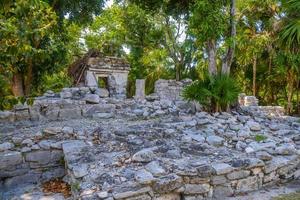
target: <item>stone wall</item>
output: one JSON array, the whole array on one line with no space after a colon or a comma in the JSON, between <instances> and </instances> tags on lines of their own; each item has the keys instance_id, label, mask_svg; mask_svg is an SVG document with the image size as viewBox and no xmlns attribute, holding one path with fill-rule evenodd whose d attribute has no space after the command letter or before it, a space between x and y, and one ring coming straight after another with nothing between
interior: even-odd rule
<instances>
[{"instance_id":1,"label":"stone wall","mask_svg":"<svg viewBox=\"0 0 300 200\"><path fill-rule=\"evenodd\" d=\"M239 99L238 99L240 107L241 106L258 106L258 102L259 102L257 98L254 96L247 96L243 93L239 95Z\"/></svg>"},{"instance_id":2,"label":"stone wall","mask_svg":"<svg viewBox=\"0 0 300 200\"><path fill-rule=\"evenodd\" d=\"M155 82L155 87L154 91L155 95L157 95L159 99L164 100L172 100L170 101L182 100L181 93L183 88L187 85L191 83L191 80L187 79L181 81L169 80L165 80L161 79Z\"/></svg>"},{"instance_id":3,"label":"stone wall","mask_svg":"<svg viewBox=\"0 0 300 200\"><path fill-rule=\"evenodd\" d=\"M18 141L18 138L15 138L15 143L6 142L0 145L0 193L6 189L12 187L16 187L23 184L34 184L42 182L47 181L54 178L63 177L65 174L65 170L63 160L63 153L61 149L61 144L57 143L52 144L46 140L38 142L40 144L34 144L34 142L30 139Z\"/></svg>"}]
</instances>

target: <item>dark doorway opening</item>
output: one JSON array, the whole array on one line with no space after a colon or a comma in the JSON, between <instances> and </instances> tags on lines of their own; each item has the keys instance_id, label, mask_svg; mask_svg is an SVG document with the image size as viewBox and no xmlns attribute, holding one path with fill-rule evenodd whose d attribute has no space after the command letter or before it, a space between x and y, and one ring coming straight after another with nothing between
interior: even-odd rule
<instances>
[{"instance_id":1,"label":"dark doorway opening","mask_svg":"<svg viewBox=\"0 0 300 200\"><path fill-rule=\"evenodd\" d=\"M108 89L108 78L106 77L98 77L98 86L99 88Z\"/></svg>"}]
</instances>

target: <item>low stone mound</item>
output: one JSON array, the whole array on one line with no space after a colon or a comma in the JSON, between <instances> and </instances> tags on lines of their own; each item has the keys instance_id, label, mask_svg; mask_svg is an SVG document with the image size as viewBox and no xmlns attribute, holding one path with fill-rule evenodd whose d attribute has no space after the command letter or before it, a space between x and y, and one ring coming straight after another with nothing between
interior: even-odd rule
<instances>
[{"instance_id":1,"label":"low stone mound","mask_svg":"<svg viewBox=\"0 0 300 200\"><path fill-rule=\"evenodd\" d=\"M39 114L43 117L32 121L27 118L22 117L18 111L13 112L12 123L9 123L11 117L2 117L1 125L0 152L0 187L3 193L20 184L40 183L56 177L63 177L71 186L73 199L102 199L111 200L116 199L135 200L154 199L158 200L179 199L222 199L226 197L242 194L278 183L282 183L300 178L300 123L298 118L278 116L255 115L246 112L218 113L213 114L197 111L193 104L179 100L173 101L164 99L151 101L119 100L108 98L97 104L79 103L75 105L63 103L65 99L52 99L53 104L48 103L48 110L39 110ZM49 113L56 113L52 119L48 118ZM26 109L20 107L19 110L26 113ZM74 110L79 109L77 118ZM56 112L61 113L65 112L64 117ZM32 107L27 107L30 113ZM3 112L1 115L10 116Z\"/></svg>"}]
</instances>

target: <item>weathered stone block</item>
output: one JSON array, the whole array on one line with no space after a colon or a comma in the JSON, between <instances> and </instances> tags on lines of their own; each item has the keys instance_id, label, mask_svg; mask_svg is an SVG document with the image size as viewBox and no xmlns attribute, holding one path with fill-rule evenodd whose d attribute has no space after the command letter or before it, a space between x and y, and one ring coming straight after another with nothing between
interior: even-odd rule
<instances>
[{"instance_id":1,"label":"weathered stone block","mask_svg":"<svg viewBox=\"0 0 300 200\"><path fill-rule=\"evenodd\" d=\"M24 175L18 176L13 177L5 180L4 184L7 188L12 187L16 187L17 185L26 184L34 184L38 183L40 179L41 173L32 171Z\"/></svg>"},{"instance_id":2,"label":"weathered stone block","mask_svg":"<svg viewBox=\"0 0 300 200\"><path fill-rule=\"evenodd\" d=\"M181 187L183 183L183 182L182 178L174 174L170 174L170 175L160 178L153 186L153 190L157 192L158 193L168 193L176 189Z\"/></svg>"},{"instance_id":3,"label":"weathered stone block","mask_svg":"<svg viewBox=\"0 0 300 200\"><path fill-rule=\"evenodd\" d=\"M162 195L160 196L153 199L155 200L181 200L181 198L180 194L174 193L170 194Z\"/></svg>"},{"instance_id":4,"label":"weathered stone block","mask_svg":"<svg viewBox=\"0 0 300 200\"><path fill-rule=\"evenodd\" d=\"M23 158L21 153L16 151L9 151L11 152L6 152L0 153L0 168L1 170L7 168L12 167L16 165L21 164L23 162Z\"/></svg>"},{"instance_id":5,"label":"weathered stone block","mask_svg":"<svg viewBox=\"0 0 300 200\"><path fill-rule=\"evenodd\" d=\"M213 188L213 198L217 200L222 199L224 199L224 197L228 197L232 196L234 192L231 186L230 185L230 184L226 185L219 185Z\"/></svg>"},{"instance_id":6,"label":"weathered stone block","mask_svg":"<svg viewBox=\"0 0 300 200\"><path fill-rule=\"evenodd\" d=\"M222 176L214 176L211 178L211 182L213 185L217 185L226 183L227 181L226 177L221 175Z\"/></svg>"},{"instance_id":7,"label":"weathered stone block","mask_svg":"<svg viewBox=\"0 0 300 200\"><path fill-rule=\"evenodd\" d=\"M250 171L244 170L238 170L240 171L235 171L229 174L227 174L227 178L231 180L233 180L245 178L249 176L250 175Z\"/></svg>"},{"instance_id":8,"label":"weathered stone block","mask_svg":"<svg viewBox=\"0 0 300 200\"><path fill-rule=\"evenodd\" d=\"M214 163L212 166L216 172L217 175L220 175L229 173L233 171L235 169L228 164L224 163Z\"/></svg>"},{"instance_id":9,"label":"weathered stone block","mask_svg":"<svg viewBox=\"0 0 300 200\"><path fill-rule=\"evenodd\" d=\"M82 114L82 111L80 107L74 107L76 108L66 109L60 109L59 116L60 119L73 119L80 118Z\"/></svg>"},{"instance_id":10,"label":"weathered stone block","mask_svg":"<svg viewBox=\"0 0 300 200\"><path fill-rule=\"evenodd\" d=\"M138 188L132 187L133 188L130 187L126 188L126 190L116 191L113 194L114 199L118 200L119 199L123 199L133 197L144 194L150 192L151 192L151 188L149 187Z\"/></svg>"},{"instance_id":11,"label":"weathered stone block","mask_svg":"<svg viewBox=\"0 0 300 200\"><path fill-rule=\"evenodd\" d=\"M14 122L15 118L15 116L13 112L7 111L0 111L0 122Z\"/></svg>"},{"instance_id":12,"label":"weathered stone block","mask_svg":"<svg viewBox=\"0 0 300 200\"><path fill-rule=\"evenodd\" d=\"M256 176L252 176L254 177L250 177L243 179L239 180L237 183L236 189L237 193L240 193L252 191L256 190L260 188L262 184L262 179Z\"/></svg>"},{"instance_id":13,"label":"weathered stone block","mask_svg":"<svg viewBox=\"0 0 300 200\"><path fill-rule=\"evenodd\" d=\"M203 194L209 192L210 188L210 185L208 184L187 184L186 183L185 188L184 194Z\"/></svg>"},{"instance_id":14,"label":"weathered stone block","mask_svg":"<svg viewBox=\"0 0 300 200\"><path fill-rule=\"evenodd\" d=\"M51 160L51 152L49 151L33 151L35 152L30 152L25 154L25 160L28 162L36 162L36 164L40 165L44 165L48 164Z\"/></svg>"}]
</instances>

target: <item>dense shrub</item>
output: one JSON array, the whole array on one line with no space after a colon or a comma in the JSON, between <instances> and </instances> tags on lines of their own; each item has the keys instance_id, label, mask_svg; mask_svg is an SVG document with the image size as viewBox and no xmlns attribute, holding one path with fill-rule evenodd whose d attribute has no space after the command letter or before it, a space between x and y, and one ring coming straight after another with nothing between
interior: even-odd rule
<instances>
[{"instance_id":1,"label":"dense shrub","mask_svg":"<svg viewBox=\"0 0 300 200\"><path fill-rule=\"evenodd\" d=\"M235 103L237 100L240 90L237 84L234 79L227 75L220 74L213 76L206 76L204 79L195 81L183 90L183 95L184 99L189 100L189 101L194 100L198 102L203 106L206 111L213 112L225 111L228 110L229 106Z\"/></svg>"}]
</instances>

